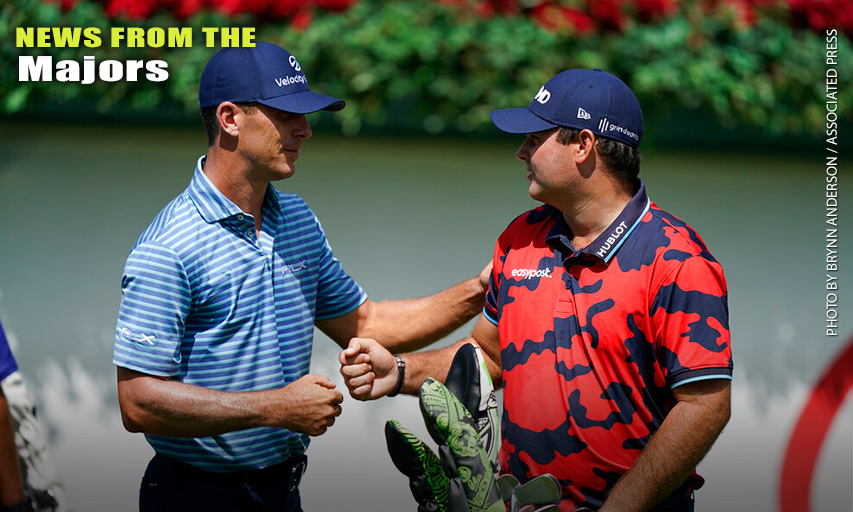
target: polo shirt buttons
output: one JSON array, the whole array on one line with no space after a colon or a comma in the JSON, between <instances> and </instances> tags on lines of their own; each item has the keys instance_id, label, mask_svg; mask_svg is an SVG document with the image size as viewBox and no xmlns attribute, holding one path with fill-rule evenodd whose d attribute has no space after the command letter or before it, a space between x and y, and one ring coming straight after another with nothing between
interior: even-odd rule
<instances>
[{"instance_id":1,"label":"polo shirt buttons","mask_svg":"<svg viewBox=\"0 0 853 512\"><path fill-rule=\"evenodd\" d=\"M246 231L246 235L250 238L254 238L254 234L255 234L253 229L250 229Z\"/></svg>"},{"instance_id":2,"label":"polo shirt buttons","mask_svg":"<svg viewBox=\"0 0 853 512\"><path fill-rule=\"evenodd\" d=\"M237 216L237 220L239 221L243 221L245 217L244 216L243 214L238 214Z\"/></svg>"}]
</instances>

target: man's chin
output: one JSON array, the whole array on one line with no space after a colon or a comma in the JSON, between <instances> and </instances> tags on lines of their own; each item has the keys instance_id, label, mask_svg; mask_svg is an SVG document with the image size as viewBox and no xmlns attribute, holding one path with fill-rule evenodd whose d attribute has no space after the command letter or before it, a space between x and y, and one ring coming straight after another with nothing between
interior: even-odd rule
<instances>
[{"instance_id":1,"label":"man's chin","mask_svg":"<svg viewBox=\"0 0 853 512\"><path fill-rule=\"evenodd\" d=\"M544 202L542 198L542 191L535 182L531 181L529 185L528 192L529 196L533 199L540 202Z\"/></svg>"},{"instance_id":2,"label":"man's chin","mask_svg":"<svg viewBox=\"0 0 853 512\"><path fill-rule=\"evenodd\" d=\"M548 194L544 193L535 183L531 183L531 184L528 190L529 196L535 201L553 206L557 208L553 200L548 200ZM553 194L550 198L553 199Z\"/></svg>"},{"instance_id":3,"label":"man's chin","mask_svg":"<svg viewBox=\"0 0 853 512\"><path fill-rule=\"evenodd\" d=\"M284 169L278 169L274 172L273 177L271 181L278 181L290 178L296 173L296 168L292 165Z\"/></svg>"}]
</instances>

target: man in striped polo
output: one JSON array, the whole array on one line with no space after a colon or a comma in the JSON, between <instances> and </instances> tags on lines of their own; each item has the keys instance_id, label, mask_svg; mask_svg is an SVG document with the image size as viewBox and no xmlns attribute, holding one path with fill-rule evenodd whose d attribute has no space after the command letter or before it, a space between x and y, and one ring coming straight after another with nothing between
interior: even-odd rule
<instances>
[{"instance_id":1,"label":"man in striped polo","mask_svg":"<svg viewBox=\"0 0 853 512\"><path fill-rule=\"evenodd\" d=\"M141 511L197 510L216 511L301 511L298 488L310 436L323 434L341 412L342 396L327 376L308 374L314 325L343 347L357 335L379 339L392 350L415 349L442 337L474 316L482 307L488 276L475 277L427 298L373 303L335 258L316 217L299 196L277 192L269 182L292 177L302 142L312 135L305 113L344 108L344 101L311 91L297 60L282 47L260 42L253 48L224 48L209 61L201 76L199 101L209 141L208 155L199 158L190 186L159 213L131 250L122 280L123 295L115 335L114 362L118 368L118 391L123 421L128 431L145 433L156 454L148 466L140 492Z\"/></svg>"}]
</instances>

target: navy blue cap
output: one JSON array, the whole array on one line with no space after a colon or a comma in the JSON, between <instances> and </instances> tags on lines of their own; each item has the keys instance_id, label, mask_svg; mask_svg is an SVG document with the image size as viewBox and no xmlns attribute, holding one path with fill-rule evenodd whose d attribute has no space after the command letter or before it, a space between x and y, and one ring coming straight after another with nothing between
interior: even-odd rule
<instances>
[{"instance_id":1,"label":"navy blue cap","mask_svg":"<svg viewBox=\"0 0 853 512\"><path fill-rule=\"evenodd\" d=\"M496 127L505 132L520 134L533 133L560 127L587 129L600 136L622 142L634 148L638 147L642 138L643 122L642 113L638 100L628 86L615 76L602 70L573 69L559 73L543 85L527 107L491 111L490 116Z\"/></svg>"},{"instance_id":2,"label":"navy blue cap","mask_svg":"<svg viewBox=\"0 0 853 512\"><path fill-rule=\"evenodd\" d=\"M199 89L199 104L201 108L217 106L226 100L237 103L256 102L283 111L300 114L304 114L323 110L338 111L345 107L343 100L311 91L306 78L296 58L286 50L274 44L262 42L258 42L255 47L225 48L216 53L210 60L202 72Z\"/></svg>"}]
</instances>

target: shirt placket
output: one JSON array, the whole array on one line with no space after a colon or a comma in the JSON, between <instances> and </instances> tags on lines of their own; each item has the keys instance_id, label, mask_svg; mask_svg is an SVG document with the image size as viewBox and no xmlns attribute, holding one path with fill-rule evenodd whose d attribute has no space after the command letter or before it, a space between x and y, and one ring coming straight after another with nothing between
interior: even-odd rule
<instances>
[{"instance_id":1,"label":"shirt placket","mask_svg":"<svg viewBox=\"0 0 853 512\"><path fill-rule=\"evenodd\" d=\"M564 279L559 291L554 310L554 314L555 322L554 326L558 344L562 346L571 346L574 342L574 338L581 335L580 325L577 310L575 296L577 281L571 273L571 257L564 262ZM567 319L567 322L558 321L558 319ZM568 281L568 286L565 285L565 281Z\"/></svg>"}]
</instances>

